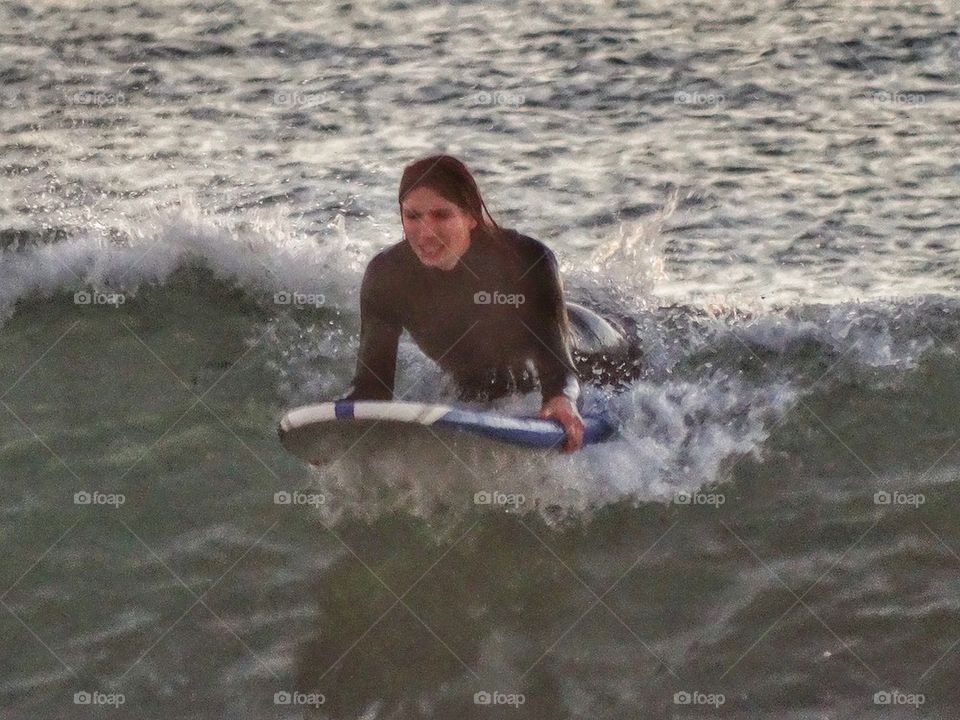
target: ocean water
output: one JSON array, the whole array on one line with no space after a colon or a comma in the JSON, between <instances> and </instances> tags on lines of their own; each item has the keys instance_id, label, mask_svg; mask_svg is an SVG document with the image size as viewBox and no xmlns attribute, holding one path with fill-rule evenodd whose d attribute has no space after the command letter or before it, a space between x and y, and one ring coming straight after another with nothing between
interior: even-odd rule
<instances>
[{"instance_id":1,"label":"ocean water","mask_svg":"<svg viewBox=\"0 0 960 720\"><path fill-rule=\"evenodd\" d=\"M424 4L397 2L9 2L0 6L0 631L0 718L777 718L948 718L957 715L960 647L960 257L960 8L953 2L609 2ZM642 375L620 392L589 385L585 399L618 419L619 438L566 457L463 438L447 444L378 433L315 469L282 452L274 429L285 408L337 396L351 379L357 344L359 281L368 258L400 237L395 191L404 164L437 150L459 155L473 168L495 218L549 244L560 257L568 297L636 325L646 355ZM406 339L401 346L398 391L409 399L454 400L449 380ZM501 402L510 413L536 410L536 397Z\"/></svg>"}]
</instances>

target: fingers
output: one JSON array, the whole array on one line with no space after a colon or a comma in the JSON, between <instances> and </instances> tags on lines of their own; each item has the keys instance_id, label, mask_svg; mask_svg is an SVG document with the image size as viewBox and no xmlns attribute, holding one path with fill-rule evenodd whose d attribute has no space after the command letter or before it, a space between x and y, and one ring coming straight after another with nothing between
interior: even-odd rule
<instances>
[{"instance_id":1,"label":"fingers","mask_svg":"<svg viewBox=\"0 0 960 720\"><path fill-rule=\"evenodd\" d=\"M577 418L571 418L569 422L565 424L566 440L563 447L564 452L571 453L581 448L582 446L584 431L584 424Z\"/></svg>"},{"instance_id":2,"label":"fingers","mask_svg":"<svg viewBox=\"0 0 960 720\"><path fill-rule=\"evenodd\" d=\"M582 445L585 428L582 420L579 415L569 402L551 402L544 406L539 414L540 419L552 419L560 423L564 430L565 434L564 444L560 448L566 453L570 453L579 449Z\"/></svg>"}]
</instances>

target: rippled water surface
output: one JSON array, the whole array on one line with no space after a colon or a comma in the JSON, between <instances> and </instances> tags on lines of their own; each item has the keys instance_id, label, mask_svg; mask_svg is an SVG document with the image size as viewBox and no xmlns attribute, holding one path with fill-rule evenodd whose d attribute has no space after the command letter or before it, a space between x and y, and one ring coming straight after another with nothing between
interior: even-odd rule
<instances>
[{"instance_id":1,"label":"rippled water surface","mask_svg":"<svg viewBox=\"0 0 960 720\"><path fill-rule=\"evenodd\" d=\"M951 717L960 701L960 527L952 510L960 499L960 302L960 92L960 9L953 3L727 2L505 3L7 3L0 7L0 506L0 718L267 718L876 718ZM315 469L282 452L274 428L284 408L337 396L350 380L356 355L358 283L372 253L400 238L395 191L404 164L439 150L465 159L498 221L547 242L560 256L568 296L636 327L646 355L642 375L620 392L588 386L586 401L617 418L619 438L568 457L461 438L448 444L378 432ZM456 396L436 367L404 340L398 382L412 397L449 402ZM474 494L496 490L518 502L478 507ZM317 297L311 306L278 304L278 292ZM507 412L536 411L536 397L505 402Z\"/></svg>"}]
</instances>

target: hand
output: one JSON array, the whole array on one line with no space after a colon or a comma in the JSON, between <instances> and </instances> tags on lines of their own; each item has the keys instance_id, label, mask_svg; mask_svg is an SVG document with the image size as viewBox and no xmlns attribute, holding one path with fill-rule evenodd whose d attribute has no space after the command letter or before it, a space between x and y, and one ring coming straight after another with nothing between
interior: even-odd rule
<instances>
[{"instance_id":1,"label":"hand","mask_svg":"<svg viewBox=\"0 0 960 720\"><path fill-rule=\"evenodd\" d=\"M566 439L562 449L567 453L574 452L582 446L584 430L583 420L574 404L565 395L559 395L544 402L539 415L540 419L554 419L562 425L566 434Z\"/></svg>"}]
</instances>

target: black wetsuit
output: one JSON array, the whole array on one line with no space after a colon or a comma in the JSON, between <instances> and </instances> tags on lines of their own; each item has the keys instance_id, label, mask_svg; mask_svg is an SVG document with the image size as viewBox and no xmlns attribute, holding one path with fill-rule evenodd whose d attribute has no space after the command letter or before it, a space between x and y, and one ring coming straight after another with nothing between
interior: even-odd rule
<instances>
[{"instance_id":1,"label":"black wetsuit","mask_svg":"<svg viewBox=\"0 0 960 720\"><path fill-rule=\"evenodd\" d=\"M500 237L478 228L471 233L471 245L451 271L424 266L404 240L375 255L366 269L361 290L361 339L355 378L347 400L392 399L399 335L406 329L421 350L455 378L463 399L491 399L513 392L529 392L539 384L544 400L563 394L576 404L580 390L570 346L570 330L555 256L541 241L504 229Z\"/></svg>"}]
</instances>

